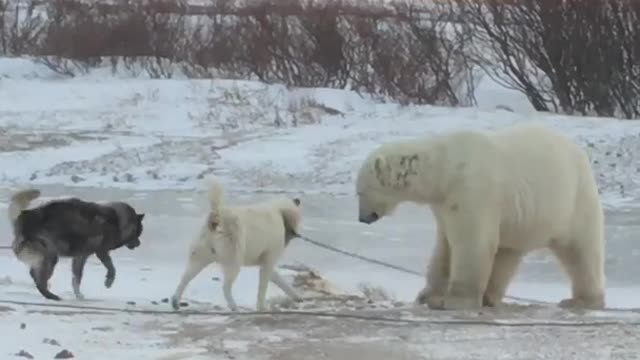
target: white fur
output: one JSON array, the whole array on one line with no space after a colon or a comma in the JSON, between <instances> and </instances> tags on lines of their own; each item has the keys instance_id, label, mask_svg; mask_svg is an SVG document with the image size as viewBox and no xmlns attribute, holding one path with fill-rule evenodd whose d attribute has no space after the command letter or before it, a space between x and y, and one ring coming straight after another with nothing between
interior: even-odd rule
<instances>
[{"instance_id":1,"label":"white fur","mask_svg":"<svg viewBox=\"0 0 640 360\"><path fill-rule=\"evenodd\" d=\"M227 206L224 202L222 185L216 180L211 180L209 195L210 210L198 236L192 241L189 251L188 264L172 298L172 305L176 310L179 306L179 300L189 282L208 265L215 262L220 264L224 275L223 288L225 299L229 307L234 311L238 309L231 293L232 286L242 266L260 266L260 274L256 307L260 311L266 310L265 300L268 283L272 281L294 300L300 300L299 296L281 277L274 268L285 248L285 233L288 228L296 233L301 219L301 211L291 199L280 197L247 206Z\"/></svg>"},{"instance_id":2,"label":"white fur","mask_svg":"<svg viewBox=\"0 0 640 360\"><path fill-rule=\"evenodd\" d=\"M559 303L561 307L604 308L604 217L589 159L581 148L561 135L537 125L524 125L489 133L474 131L459 131L446 134L384 144L370 154L361 168L357 182L361 221L370 223L372 219L391 214L399 203L407 201L430 205L437 224L437 243L428 267L427 284L415 301L440 309L472 308L500 303L513 276L523 257L533 250L547 248L553 252L566 271L572 283L572 297Z\"/></svg>"}]
</instances>

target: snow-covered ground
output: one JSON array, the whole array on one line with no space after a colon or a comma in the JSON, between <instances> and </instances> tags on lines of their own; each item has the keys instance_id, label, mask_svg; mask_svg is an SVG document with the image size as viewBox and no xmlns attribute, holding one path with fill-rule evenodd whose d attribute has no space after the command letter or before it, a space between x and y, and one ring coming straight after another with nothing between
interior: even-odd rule
<instances>
[{"instance_id":1,"label":"snow-covered ground","mask_svg":"<svg viewBox=\"0 0 640 360\"><path fill-rule=\"evenodd\" d=\"M450 108L376 103L356 93L329 89L288 89L284 86L225 80L156 80L110 75L108 68L66 80L25 59L0 59L0 199L5 202L11 191L30 184L42 187L46 198L72 194L96 200L127 199L148 212L142 248L133 252L121 249L114 256L119 273L115 286L108 290L102 287L104 271L96 261L89 262L83 286L88 302L71 300L69 262L61 262L50 286L65 299L61 304L170 311L162 300L171 294L182 270L187 242L196 230L204 207L202 178L211 173L221 178L236 201L250 201L269 192L285 192L301 196L310 215L304 230L315 239L421 272L433 239L433 224L427 211L405 207L398 216L370 229L355 223L353 174L368 151L384 141L463 128L493 129L520 122L542 122L580 141L589 152L610 217L607 232L609 256L607 262L612 307L637 308L640 291L628 275L639 269L633 237L638 232L636 208L640 193L640 122L613 119L558 116L536 113L524 97L486 80L478 87L478 108ZM38 295L24 268L5 250L0 264L0 328L4 336L0 343L0 353L7 358L23 349L38 359L51 358L65 347L82 359L122 358L126 359L273 358L312 359L308 353L254 353L271 344L305 346L300 341L318 336L314 350L325 339L348 333L350 343L373 350L375 339L386 339L390 349L400 346L406 353L376 351L387 358L463 358L453 344L420 343L420 338L443 337L437 327L405 334L384 326L370 327L342 320L330 325L291 318L307 331L293 328L284 317L239 320L228 316L183 316L172 314L128 314L55 308ZM375 267L297 242L288 251L282 263L302 262L315 268L335 287L330 291L336 299L316 298L296 306L305 309L333 311L363 308L379 313L398 308L391 316L415 319L485 318L487 314L410 314L409 303L421 287L424 279ZM516 296L554 302L567 295L566 283L547 253L531 257L509 293ZM203 272L184 293L190 309L225 310L219 282ZM578 321L635 318L633 312L607 312L576 317L553 309L524 312L534 318ZM256 271L243 271L234 289L237 302L250 310L255 304ZM593 340L581 358L606 358L599 342ZM464 350L478 358L496 357L492 349L478 350L477 341ZM332 359L354 357L356 351L346 345L330 351ZM491 319L533 321L516 311L504 311ZM358 289L363 280L388 292L383 297ZM523 347L531 347L544 327L518 338ZM513 346L504 348L507 358L526 358L532 354ZM557 359L575 356L575 344L555 353ZM7 222L0 216L0 228L6 235L0 244L10 244ZM473 330L460 330L457 339L479 339ZM272 286L268 292L275 303L282 294ZM590 336L575 329L566 339ZM331 336L316 331L337 326ZM506 334L492 331L494 344ZM47 306L23 305L14 302L33 302ZM301 274L289 270L289 279ZM395 343L405 337L406 346Z\"/></svg>"},{"instance_id":2,"label":"snow-covered ground","mask_svg":"<svg viewBox=\"0 0 640 360\"><path fill-rule=\"evenodd\" d=\"M482 82L478 90L479 108L450 108L427 106L403 106L396 104L377 104L353 92L328 89L288 89L283 86L238 81L125 79L109 76L108 69L80 77L63 80L27 60L0 59L0 169L4 184L65 184L81 186L103 186L133 189L195 189L202 185L197 181L210 172L222 177L233 189L338 194L353 194L353 173L366 153L383 141L462 128L492 129L520 122L541 122L556 128L584 144L592 157L605 202L609 204L638 197L640 176L640 122L601 118L580 118L536 113L521 94L504 89L489 81ZM509 107L513 112L499 109Z\"/></svg>"}]
</instances>

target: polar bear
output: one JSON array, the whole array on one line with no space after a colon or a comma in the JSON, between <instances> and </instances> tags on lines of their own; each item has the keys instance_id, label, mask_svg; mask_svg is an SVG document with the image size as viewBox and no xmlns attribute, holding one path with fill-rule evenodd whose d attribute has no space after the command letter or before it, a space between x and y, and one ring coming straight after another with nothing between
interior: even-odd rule
<instances>
[{"instance_id":1,"label":"polar bear","mask_svg":"<svg viewBox=\"0 0 640 360\"><path fill-rule=\"evenodd\" d=\"M559 306L565 308L604 309L604 216L589 158L580 147L566 138L540 125L518 125L490 133L470 130L464 130L383 144L369 154L358 173L356 189L359 200L359 221L368 225L391 213L399 203L410 202L429 205L436 221L437 232L435 248L427 268L426 285L416 298L417 303L425 304L434 309L466 309L498 305L504 297L507 287L524 256L531 251L544 248L550 249L565 270L572 284L572 297L559 302Z\"/></svg>"}]
</instances>

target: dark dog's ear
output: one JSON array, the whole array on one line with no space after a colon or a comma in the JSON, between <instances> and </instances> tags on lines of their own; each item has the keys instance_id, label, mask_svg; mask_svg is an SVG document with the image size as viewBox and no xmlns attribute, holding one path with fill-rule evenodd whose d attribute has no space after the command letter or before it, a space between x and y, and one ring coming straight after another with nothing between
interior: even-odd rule
<instances>
[{"instance_id":1,"label":"dark dog's ear","mask_svg":"<svg viewBox=\"0 0 640 360\"><path fill-rule=\"evenodd\" d=\"M137 214L137 218L139 222L142 222L143 218L144 220L145 214L143 213L139 214Z\"/></svg>"},{"instance_id":2,"label":"dark dog's ear","mask_svg":"<svg viewBox=\"0 0 640 360\"><path fill-rule=\"evenodd\" d=\"M294 197L293 202L296 206L298 206L302 203L301 202L299 198L295 198Z\"/></svg>"}]
</instances>

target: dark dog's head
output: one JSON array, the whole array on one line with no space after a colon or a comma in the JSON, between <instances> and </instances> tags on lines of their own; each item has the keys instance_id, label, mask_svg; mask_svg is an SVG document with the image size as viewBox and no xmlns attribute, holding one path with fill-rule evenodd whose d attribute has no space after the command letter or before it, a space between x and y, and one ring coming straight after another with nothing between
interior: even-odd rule
<instances>
[{"instance_id":1,"label":"dark dog's head","mask_svg":"<svg viewBox=\"0 0 640 360\"><path fill-rule=\"evenodd\" d=\"M143 232L143 220L146 214L142 213L138 214L132 206L125 202L112 202L105 205L111 209L116 221L119 233L119 239L113 248L117 248L121 246L125 246L129 249L133 250L141 245L140 237Z\"/></svg>"},{"instance_id":2,"label":"dark dog's head","mask_svg":"<svg viewBox=\"0 0 640 360\"><path fill-rule=\"evenodd\" d=\"M135 235L128 237L126 244L125 244L127 248L132 250L136 248L141 245L140 239L139 239L143 231L143 220L146 214L142 213L140 214L135 214L136 223L135 224L135 230L131 233Z\"/></svg>"}]
</instances>

